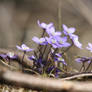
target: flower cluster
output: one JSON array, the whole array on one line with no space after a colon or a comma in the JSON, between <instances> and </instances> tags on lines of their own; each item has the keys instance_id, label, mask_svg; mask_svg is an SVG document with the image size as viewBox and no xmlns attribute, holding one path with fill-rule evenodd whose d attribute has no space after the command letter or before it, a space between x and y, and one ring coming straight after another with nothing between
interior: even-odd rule
<instances>
[{"instance_id":1,"label":"flower cluster","mask_svg":"<svg viewBox=\"0 0 92 92\"><path fill-rule=\"evenodd\" d=\"M19 50L23 51L22 63L23 63L24 57L25 59L25 55L28 51L29 52L33 51L33 54L30 56L28 56L28 59L32 61L29 62L33 61L33 67L30 68L34 70L33 71L37 72L38 73L46 76L59 77L59 76L63 70L63 72L64 72L68 71L66 70L68 69L64 70L67 66L68 65L67 62L66 56L65 54L73 45L80 49L83 49L82 45L79 41L79 39L78 35L75 34L76 29L73 27L68 28L64 23L62 26L63 30L61 31L57 31L55 28L54 24L52 22L48 24L44 23L40 23L39 19L37 22L39 26L39 27L43 29L43 33L41 37L40 38L35 36L32 39L38 46L37 50L32 49L27 46L28 45L23 44L20 46L17 45L16 48ZM90 67L89 66L85 69L84 63L87 62L89 64L91 63L92 59L92 57L79 57L75 59L76 62L84 64L82 66L83 68L84 66L84 70L86 70ZM0 56L1 58L10 60L11 59L17 59L18 57L18 56L11 52L10 52L6 54L0 54ZM91 52L92 52L92 44L90 43L87 44L89 45L85 48L88 50ZM63 48L65 49L62 49Z\"/></svg>"},{"instance_id":2,"label":"flower cluster","mask_svg":"<svg viewBox=\"0 0 92 92\"><path fill-rule=\"evenodd\" d=\"M76 47L80 48L81 49L82 49L82 45L78 40L78 36L74 34L72 33L74 33L76 29L72 27L70 28L69 28L65 25L63 23L63 27L64 31L63 31L65 35L68 35Z\"/></svg>"},{"instance_id":3,"label":"flower cluster","mask_svg":"<svg viewBox=\"0 0 92 92\"><path fill-rule=\"evenodd\" d=\"M32 39L35 43L39 45L39 50L38 52L40 53L36 53L28 58L31 60L33 60L36 66L36 69L40 71L41 72L42 72L44 67L45 67L45 72L48 71L48 68L50 72L49 73L53 70L57 69L58 71L58 66L54 64L57 62L57 63L61 63L66 66L67 66L67 64L63 57L62 51L60 52L58 52L59 50L63 48L67 48L72 46L72 43L77 47L81 49L82 49L82 45L78 40L78 36L74 34L75 30L76 29L72 27L70 28L69 28L65 25L64 24L62 25L63 29L62 33L61 31L56 31L56 30L53 23L45 24L47 23L40 23L39 19L38 22L37 22L39 26L39 27L43 29L43 33L44 33L41 38L39 38L35 36ZM71 43L68 42L68 38L70 39ZM45 56L46 58L43 57ZM54 73L55 75L55 72Z\"/></svg>"}]
</instances>

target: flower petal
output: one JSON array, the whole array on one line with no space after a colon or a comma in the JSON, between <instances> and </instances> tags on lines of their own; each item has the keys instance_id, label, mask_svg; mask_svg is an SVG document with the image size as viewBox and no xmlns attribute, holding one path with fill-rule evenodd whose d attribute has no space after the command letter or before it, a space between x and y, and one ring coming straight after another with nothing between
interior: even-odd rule
<instances>
[{"instance_id":1,"label":"flower petal","mask_svg":"<svg viewBox=\"0 0 92 92\"><path fill-rule=\"evenodd\" d=\"M33 37L32 39L34 42L39 43L39 38L37 37Z\"/></svg>"},{"instance_id":2,"label":"flower petal","mask_svg":"<svg viewBox=\"0 0 92 92\"><path fill-rule=\"evenodd\" d=\"M17 45L16 48L20 50L23 50L21 47Z\"/></svg>"},{"instance_id":3,"label":"flower petal","mask_svg":"<svg viewBox=\"0 0 92 92\"><path fill-rule=\"evenodd\" d=\"M62 26L64 30L68 30L68 28L64 23Z\"/></svg>"},{"instance_id":4,"label":"flower petal","mask_svg":"<svg viewBox=\"0 0 92 92\"><path fill-rule=\"evenodd\" d=\"M40 23L39 19L37 22L40 27L44 29L46 28L47 24L43 23Z\"/></svg>"},{"instance_id":5,"label":"flower petal","mask_svg":"<svg viewBox=\"0 0 92 92\"><path fill-rule=\"evenodd\" d=\"M29 52L35 50L33 49L26 49L26 52Z\"/></svg>"},{"instance_id":6,"label":"flower petal","mask_svg":"<svg viewBox=\"0 0 92 92\"><path fill-rule=\"evenodd\" d=\"M76 29L72 27L68 29L69 33L74 33Z\"/></svg>"}]
</instances>

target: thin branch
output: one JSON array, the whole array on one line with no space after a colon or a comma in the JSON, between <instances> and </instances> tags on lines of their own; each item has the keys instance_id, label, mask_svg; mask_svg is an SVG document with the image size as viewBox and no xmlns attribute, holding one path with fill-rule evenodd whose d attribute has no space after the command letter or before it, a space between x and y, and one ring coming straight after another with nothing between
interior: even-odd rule
<instances>
[{"instance_id":1,"label":"thin branch","mask_svg":"<svg viewBox=\"0 0 92 92\"><path fill-rule=\"evenodd\" d=\"M68 77L60 79L62 80L72 80L80 78L91 77L92 77L92 72L86 72L88 73L85 72L81 73L72 74Z\"/></svg>"}]
</instances>

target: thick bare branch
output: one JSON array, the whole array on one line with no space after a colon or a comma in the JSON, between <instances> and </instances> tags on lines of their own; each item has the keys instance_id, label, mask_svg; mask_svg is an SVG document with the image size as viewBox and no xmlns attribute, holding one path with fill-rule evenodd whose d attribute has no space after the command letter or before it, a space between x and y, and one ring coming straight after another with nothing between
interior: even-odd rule
<instances>
[{"instance_id":1,"label":"thick bare branch","mask_svg":"<svg viewBox=\"0 0 92 92\"><path fill-rule=\"evenodd\" d=\"M43 90L47 89L46 90L51 92L52 90L52 92L56 91L60 91L60 92L64 90L66 90L68 92L68 91L77 92L85 92L83 91L88 92L92 92L92 83L88 82L79 82L71 81L73 82L67 81L63 81L60 79L45 78L41 77L35 76L30 75L21 73L20 72L16 72L8 70L7 69L2 67L3 66L0 66L1 70L0 68L0 82L3 83L9 84L12 85L19 86L23 87L28 88L39 90Z\"/></svg>"}]
</instances>

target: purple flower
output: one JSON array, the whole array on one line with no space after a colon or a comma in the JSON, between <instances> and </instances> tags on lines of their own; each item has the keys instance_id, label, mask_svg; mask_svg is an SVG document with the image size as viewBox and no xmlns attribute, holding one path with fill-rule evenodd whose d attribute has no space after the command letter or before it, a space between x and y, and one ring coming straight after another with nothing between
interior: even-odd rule
<instances>
[{"instance_id":1,"label":"purple flower","mask_svg":"<svg viewBox=\"0 0 92 92\"><path fill-rule=\"evenodd\" d=\"M30 48L24 44L20 45L22 46L17 46L19 45L15 46L18 47L16 48L22 51L29 52L34 50Z\"/></svg>"},{"instance_id":2,"label":"purple flower","mask_svg":"<svg viewBox=\"0 0 92 92\"><path fill-rule=\"evenodd\" d=\"M54 54L56 55L55 60L56 61L61 62L65 65L67 65L64 59L63 59L61 54L59 53Z\"/></svg>"},{"instance_id":3,"label":"purple flower","mask_svg":"<svg viewBox=\"0 0 92 92\"><path fill-rule=\"evenodd\" d=\"M52 22L48 24L44 23L40 23L39 19L37 22L40 27L46 30L47 29L51 27L52 25L53 27L53 23Z\"/></svg>"},{"instance_id":4,"label":"purple flower","mask_svg":"<svg viewBox=\"0 0 92 92\"><path fill-rule=\"evenodd\" d=\"M71 27L72 28L69 28L65 25L63 23L63 27L64 31L63 31L65 35L69 35L70 39L72 39L73 42L75 46L81 49L82 49L82 45L78 40L78 36L72 33L76 32L75 31L75 28Z\"/></svg>"},{"instance_id":5,"label":"purple flower","mask_svg":"<svg viewBox=\"0 0 92 92\"><path fill-rule=\"evenodd\" d=\"M80 57L76 59L75 60L75 61L81 63L82 62L86 62L90 63L91 59L87 57Z\"/></svg>"},{"instance_id":6,"label":"purple flower","mask_svg":"<svg viewBox=\"0 0 92 92\"><path fill-rule=\"evenodd\" d=\"M70 45L71 44L67 42L67 37L58 37L60 36L56 37L58 44L59 49L60 48L65 47L69 47Z\"/></svg>"},{"instance_id":7,"label":"purple flower","mask_svg":"<svg viewBox=\"0 0 92 92\"><path fill-rule=\"evenodd\" d=\"M52 45L53 48L58 48L58 43L56 39L52 37L48 37L50 38L46 37L47 42Z\"/></svg>"},{"instance_id":8,"label":"purple flower","mask_svg":"<svg viewBox=\"0 0 92 92\"><path fill-rule=\"evenodd\" d=\"M88 50L91 52L92 52L92 44L90 43L87 44L89 45L85 48Z\"/></svg>"},{"instance_id":9,"label":"purple flower","mask_svg":"<svg viewBox=\"0 0 92 92\"><path fill-rule=\"evenodd\" d=\"M48 37L50 38L46 37L47 42L53 46L53 48L59 48L66 47L70 46L70 43L66 42L67 41L67 37L63 37L58 36L54 37Z\"/></svg>"},{"instance_id":10,"label":"purple flower","mask_svg":"<svg viewBox=\"0 0 92 92\"><path fill-rule=\"evenodd\" d=\"M42 28L45 29L45 30L48 34L50 36L60 36L61 34L61 32L55 32L55 28L53 24L54 23L45 24L47 23L40 23L39 19L38 21L38 25Z\"/></svg>"},{"instance_id":11,"label":"purple flower","mask_svg":"<svg viewBox=\"0 0 92 92\"><path fill-rule=\"evenodd\" d=\"M17 59L19 57L12 52L8 52L7 54L0 54L0 55L2 58L7 59L7 58L10 59L8 58L13 59Z\"/></svg>"},{"instance_id":12,"label":"purple flower","mask_svg":"<svg viewBox=\"0 0 92 92\"><path fill-rule=\"evenodd\" d=\"M33 37L32 40L38 44L42 45L46 45L47 43L46 39L44 38Z\"/></svg>"},{"instance_id":13,"label":"purple flower","mask_svg":"<svg viewBox=\"0 0 92 92\"><path fill-rule=\"evenodd\" d=\"M61 25L63 26L64 31L63 31L65 35L69 35L69 36L74 33L76 29L73 27L68 28L65 24Z\"/></svg>"},{"instance_id":14,"label":"purple flower","mask_svg":"<svg viewBox=\"0 0 92 92\"><path fill-rule=\"evenodd\" d=\"M55 30L55 27L53 26L49 27L51 28L46 29L46 33L47 32L49 36L59 36L63 33L60 32L56 32Z\"/></svg>"},{"instance_id":15,"label":"purple flower","mask_svg":"<svg viewBox=\"0 0 92 92\"><path fill-rule=\"evenodd\" d=\"M8 52L7 55L8 57L12 59L17 59L15 58L19 57L12 52Z\"/></svg>"},{"instance_id":16,"label":"purple flower","mask_svg":"<svg viewBox=\"0 0 92 92\"><path fill-rule=\"evenodd\" d=\"M70 38L72 39L72 40L75 46L81 49L83 49L82 46L82 45L78 40L78 36L73 34L72 33Z\"/></svg>"}]
</instances>

